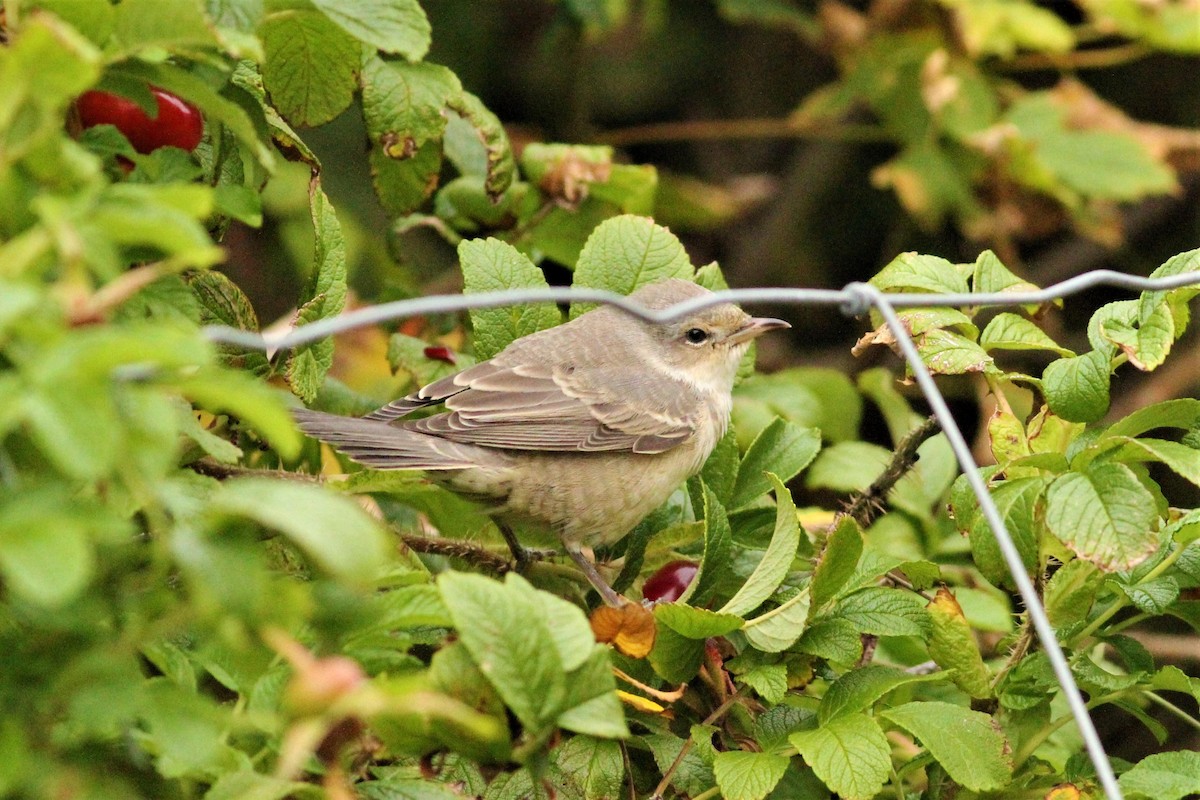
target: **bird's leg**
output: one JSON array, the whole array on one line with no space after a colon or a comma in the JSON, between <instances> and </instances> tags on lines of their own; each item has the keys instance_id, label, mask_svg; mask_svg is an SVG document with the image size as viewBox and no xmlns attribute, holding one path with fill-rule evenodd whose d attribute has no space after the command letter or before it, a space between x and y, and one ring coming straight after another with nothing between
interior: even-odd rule
<instances>
[{"instance_id":1,"label":"bird's leg","mask_svg":"<svg viewBox=\"0 0 1200 800\"><path fill-rule=\"evenodd\" d=\"M518 574L524 574L527 570L532 561L530 554L520 543L517 539L513 530L509 525L499 521L495 521L513 556L515 564L515 569Z\"/></svg>"},{"instance_id":2,"label":"bird's leg","mask_svg":"<svg viewBox=\"0 0 1200 800\"><path fill-rule=\"evenodd\" d=\"M614 591L608 583L599 573L594 563L582 551L578 545L564 543L566 552L583 572L591 584L596 590L607 605L614 607L619 607L625 604L623 598Z\"/></svg>"}]
</instances>

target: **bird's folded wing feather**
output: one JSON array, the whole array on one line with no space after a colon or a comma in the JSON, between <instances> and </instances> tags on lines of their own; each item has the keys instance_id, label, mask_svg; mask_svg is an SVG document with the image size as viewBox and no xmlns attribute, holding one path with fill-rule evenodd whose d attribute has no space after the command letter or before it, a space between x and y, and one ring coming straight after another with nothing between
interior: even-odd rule
<instances>
[{"instance_id":1,"label":"bird's folded wing feather","mask_svg":"<svg viewBox=\"0 0 1200 800\"><path fill-rule=\"evenodd\" d=\"M550 451L627 451L641 453L662 453L687 440L695 432L703 406L702 398L690 384L664 376L648 381L643 371L592 366L575 370L563 365L501 364L494 359L429 385L372 413L369 418L388 421L398 419L418 408L444 402L448 412L398 425L454 441L507 449Z\"/></svg>"}]
</instances>

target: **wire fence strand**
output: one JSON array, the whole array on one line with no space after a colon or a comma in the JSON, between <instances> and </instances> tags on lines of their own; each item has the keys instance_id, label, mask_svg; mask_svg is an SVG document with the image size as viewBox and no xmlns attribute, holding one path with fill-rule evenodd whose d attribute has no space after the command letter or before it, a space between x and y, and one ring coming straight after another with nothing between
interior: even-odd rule
<instances>
[{"instance_id":1,"label":"wire fence strand","mask_svg":"<svg viewBox=\"0 0 1200 800\"><path fill-rule=\"evenodd\" d=\"M965 307L1041 305L1102 285L1144 291L1163 291L1200 283L1200 273L1187 273L1158 278L1147 278L1099 269L1039 290L992 293L887 293L866 283L852 283L839 290L783 288L723 290L660 310L649 310L623 296L601 290L574 288L523 289L465 295L435 296L398 301L359 309L334 318L313 322L281 334L268 335L221 326L207 326L203 333L213 342L266 351L293 349L339 333L403 318L534 303L605 303L649 322L671 322L699 310L728 302L741 304L836 305L848 316L860 316L875 308L889 328L916 381L939 422L991 528L1033 625L1068 704L1106 797L1110 800L1123 799L1113 770L1066 657L1017 548L991 496L969 446L896 309L920 307Z\"/></svg>"}]
</instances>

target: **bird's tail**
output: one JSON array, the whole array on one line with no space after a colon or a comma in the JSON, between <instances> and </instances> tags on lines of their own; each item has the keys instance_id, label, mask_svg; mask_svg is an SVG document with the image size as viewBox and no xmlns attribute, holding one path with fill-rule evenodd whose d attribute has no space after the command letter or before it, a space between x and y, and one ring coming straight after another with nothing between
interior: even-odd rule
<instances>
[{"instance_id":1,"label":"bird's tail","mask_svg":"<svg viewBox=\"0 0 1200 800\"><path fill-rule=\"evenodd\" d=\"M480 461L477 447L453 442L431 435L398 427L376 420L341 416L305 409L292 409L291 413L301 429L307 434L329 444L356 462L378 469L396 469L451 470L467 468L478 465Z\"/></svg>"}]
</instances>

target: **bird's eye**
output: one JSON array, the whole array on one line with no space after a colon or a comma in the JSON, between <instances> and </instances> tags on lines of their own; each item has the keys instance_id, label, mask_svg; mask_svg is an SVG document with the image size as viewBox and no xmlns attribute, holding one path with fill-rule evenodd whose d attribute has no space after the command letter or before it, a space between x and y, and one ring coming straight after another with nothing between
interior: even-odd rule
<instances>
[{"instance_id":1,"label":"bird's eye","mask_svg":"<svg viewBox=\"0 0 1200 800\"><path fill-rule=\"evenodd\" d=\"M700 328L692 328L685 332L685 339L692 344L703 344L709 337L708 332Z\"/></svg>"}]
</instances>

